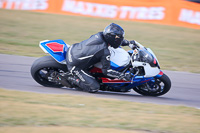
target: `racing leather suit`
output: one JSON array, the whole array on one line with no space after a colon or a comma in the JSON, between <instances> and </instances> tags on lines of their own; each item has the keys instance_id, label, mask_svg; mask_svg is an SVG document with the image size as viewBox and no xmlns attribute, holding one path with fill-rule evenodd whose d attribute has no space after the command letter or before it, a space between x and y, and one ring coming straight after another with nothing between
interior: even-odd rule
<instances>
[{"instance_id":1,"label":"racing leather suit","mask_svg":"<svg viewBox=\"0 0 200 133\"><path fill-rule=\"evenodd\" d=\"M66 60L68 69L75 76L73 77L68 78L69 81L81 88L89 91L92 90L98 90L100 87L99 83L95 80L95 78L90 75L87 71L88 68L99 62L101 62L102 66L102 71L104 75L115 78L124 78L124 74L117 71L111 69L110 66L110 51L109 51L107 42L105 41L103 36L103 32L99 32L99 33L92 35L90 38L79 43L73 44L68 50L66 56ZM121 46L125 46L129 45L129 41L125 40L124 40Z\"/></svg>"}]
</instances>

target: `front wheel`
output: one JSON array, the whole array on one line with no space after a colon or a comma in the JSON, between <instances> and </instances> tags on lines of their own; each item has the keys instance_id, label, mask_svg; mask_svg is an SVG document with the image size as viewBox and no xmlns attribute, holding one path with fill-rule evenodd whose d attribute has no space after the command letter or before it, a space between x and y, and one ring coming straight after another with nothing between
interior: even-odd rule
<instances>
[{"instance_id":1,"label":"front wheel","mask_svg":"<svg viewBox=\"0 0 200 133\"><path fill-rule=\"evenodd\" d=\"M164 74L159 78L155 78L155 79L150 81L145 84L138 86L134 88L133 89L133 90L142 95L147 96L160 96L165 94L170 90L171 86L171 82L168 76Z\"/></svg>"}]
</instances>

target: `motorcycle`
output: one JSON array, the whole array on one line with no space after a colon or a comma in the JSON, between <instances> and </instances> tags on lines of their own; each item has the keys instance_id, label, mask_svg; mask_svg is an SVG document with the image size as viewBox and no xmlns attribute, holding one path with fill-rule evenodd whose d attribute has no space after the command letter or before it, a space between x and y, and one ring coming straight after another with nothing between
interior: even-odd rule
<instances>
[{"instance_id":1,"label":"motorcycle","mask_svg":"<svg viewBox=\"0 0 200 133\"><path fill-rule=\"evenodd\" d=\"M114 70L129 74L132 76L131 81L126 81L114 78L107 77L102 73L101 68L102 67L100 63L98 63L88 69L90 73L99 82L101 91L122 92L129 92L133 89L136 92L142 95L147 96L160 96L166 94L170 90L171 86L171 82L168 76L164 74L162 70L160 70L160 66L158 60L153 52L150 48L145 47L139 43L136 43L136 48L133 50L125 51L124 49L120 48L115 49L109 46L109 48L111 55L110 59L111 63L111 68ZM31 70L31 74L34 80L38 83L46 87L64 87L69 85L66 78L66 75L71 73L67 70L66 61L66 55L67 49L71 46L67 44L62 40L45 40L40 42L39 46L44 52L50 54L50 56L45 56L38 59L32 64Z\"/></svg>"}]
</instances>

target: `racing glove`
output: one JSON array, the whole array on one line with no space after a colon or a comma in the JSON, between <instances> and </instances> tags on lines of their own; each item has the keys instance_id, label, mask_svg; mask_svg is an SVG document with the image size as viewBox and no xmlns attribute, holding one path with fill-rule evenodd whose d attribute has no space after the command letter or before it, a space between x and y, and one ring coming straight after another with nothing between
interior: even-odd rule
<instances>
[{"instance_id":1,"label":"racing glove","mask_svg":"<svg viewBox=\"0 0 200 133\"><path fill-rule=\"evenodd\" d=\"M136 42L134 40L130 40L132 41L129 41L129 46L133 51L136 47Z\"/></svg>"},{"instance_id":2,"label":"racing glove","mask_svg":"<svg viewBox=\"0 0 200 133\"><path fill-rule=\"evenodd\" d=\"M129 41L125 39L124 39L121 45L122 46L128 46L132 49L134 50L136 47L136 41L133 40Z\"/></svg>"}]
</instances>

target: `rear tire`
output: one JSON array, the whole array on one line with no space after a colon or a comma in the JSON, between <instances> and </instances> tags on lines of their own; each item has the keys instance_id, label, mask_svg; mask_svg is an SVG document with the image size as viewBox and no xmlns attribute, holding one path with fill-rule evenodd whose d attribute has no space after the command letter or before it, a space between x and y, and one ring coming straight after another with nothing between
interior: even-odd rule
<instances>
[{"instance_id":1,"label":"rear tire","mask_svg":"<svg viewBox=\"0 0 200 133\"><path fill-rule=\"evenodd\" d=\"M152 82L151 81L143 85L135 87L134 89L133 87L133 90L142 95L147 96L160 96L165 94L170 90L171 86L171 82L168 76L164 74L159 78L155 78L155 80L156 81Z\"/></svg>"},{"instance_id":2,"label":"rear tire","mask_svg":"<svg viewBox=\"0 0 200 133\"><path fill-rule=\"evenodd\" d=\"M64 86L60 83L56 81L51 80L51 76L52 72L56 72L54 71L61 72L67 72L67 66L63 64L60 64L54 60L51 56L45 56L40 58L35 61L34 62L32 65L31 70L31 74L34 80L38 83L46 87L55 87L59 88Z\"/></svg>"}]
</instances>

